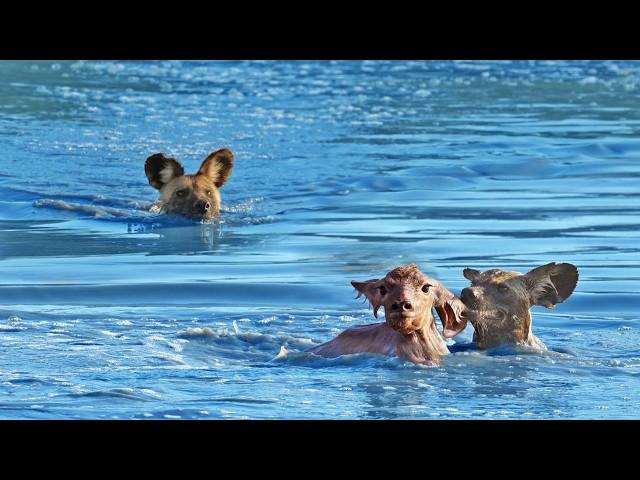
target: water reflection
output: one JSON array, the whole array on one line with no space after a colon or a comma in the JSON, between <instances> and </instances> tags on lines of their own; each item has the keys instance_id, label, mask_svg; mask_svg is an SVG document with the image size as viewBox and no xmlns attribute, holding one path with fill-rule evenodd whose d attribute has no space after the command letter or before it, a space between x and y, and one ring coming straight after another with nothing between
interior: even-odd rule
<instances>
[{"instance_id":1,"label":"water reflection","mask_svg":"<svg viewBox=\"0 0 640 480\"><path fill-rule=\"evenodd\" d=\"M167 226L155 223L145 223L131 222L127 223L105 222L94 224L81 221L77 222L32 222L0 221L0 258L82 256L95 256L133 254L165 255L169 252L176 255L212 253L222 249L249 248L252 244L264 241L261 235L240 235L236 232L237 228L218 222L207 224L192 224L176 226Z\"/></svg>"},{"instance_id":2,"label":"water reflection","mask_svg":"<svg viewBox=\"0 0 640 480\"><path fill-rule=\"evenodd\" d=\"M210 223L188 224L177 226L168 226L161 223L127 223L127 233L136 234L134 238L140 238L137 236L142 234L144 241L137 244L149 248L149 255L166 255L166 251L176 254L198 254L204 251L212 252L223 246L231 246L240 241L230 228L225 230L224 224L218 221L214 221Z\"/></svg>"},{"instance_id":3,"label":"water reflection","mask_svg":"<svg viewBox=\"0 0 640 480\"><path fill-rule=\"evenodd\" d=\"M370 378L354 383L353 390L364 394L362 414L365 418L375 419L432 418L528 418L540 418L575 417L579 402L574 391L579 385L579 381L558 371L556 375L549 375L548 361L538 355L531 354L528 359L521 355L505 355L493 356L475 352L467 355L456 354L446 357L446 365L436 368L426 368L396 363L387 364L391 369L384 369L383 377L373 382Z\"/></svg>"}]
</instances>

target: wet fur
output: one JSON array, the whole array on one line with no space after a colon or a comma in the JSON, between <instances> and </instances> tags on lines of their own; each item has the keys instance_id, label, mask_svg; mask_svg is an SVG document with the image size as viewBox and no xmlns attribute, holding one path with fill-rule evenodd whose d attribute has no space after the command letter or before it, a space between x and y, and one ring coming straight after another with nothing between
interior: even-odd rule
<instances>
[{"instance_id":1,"label":"wet fur","mask_svg":"<svg viewBox=\"0 0 640 480\"><path fill-rule=\"evenodd\" d=\"M352 283L360 295L364 295L372 305L376 317L380 307L385 306L385 322L354 327L343 332L334 339L309 350L310 352L327 357L336 357L341 355L366 352L390 356L397 356L415 363L430 365L442 364L442 356L449 353L445 343L437 330L432 312L432 307L436 309L445 329L445 335L452 336L460 332L467 323L460 319L464 305L457 297L437 281L422 274L415 264L395 268L380 280L376 279ZM399 303L412 305L410 309L399 312L397 307ZM380 291L387 291L384 295Z\"/></svg>"},{"instance_id":2,"label":"wet fur","mask_svg":"<svg viewBox=\"0 0 640 480\"><path fill-rule=\"evenodd\" d=\"M553 308L556 304L564 302L574 291L578 280L578 270L574 265L565 263L551 263L534 269L524 275L518 272L494 269L483 272L471 269L465 269L464 276L471 281L471 286L462 290L461 297L468 309L465 313L466 318L473 324L475 331L473 339L477 346L482 349L492 348L505 344L515 344L533 347L544 351L547 347L532 333L532 319L530 308L534 305L538 305Z\"/></svg>"},{"instance_id":3,"label":"wet fur","mask_svg":"<svg viewBox=\"0 0 640 480\"><path fill-rule=\"evenodd\" d=\"M160 197L155 208L162 213L182 215L186 217L206 220L219 216L221 203L219 188L226 183L233 169L233 153L227 149L221 149L210 154L202 163L197 173L185 175L183 166L174 158L165 156L162 152L149 156L145 163L145 171L149 184L160 191Z\"/></svg>"},{"instance_id":4,"label":"wet fur","mask_svg":"<svg viewBox=\"0 0 640 480\"><path fill-rule=\"evenodd\" d=\"M390 356L397 356L416 363L431 365L437 365L442 363L441 356L450 353L438 333L433 320L429 327L418 333L407 336L395 330L386 323L378 323L358 326L348 329L341 333L333 340L312 348L309 352L326 357L336 357L347 354L362 353L372 353Z\"/></svg>"}]
</instances>

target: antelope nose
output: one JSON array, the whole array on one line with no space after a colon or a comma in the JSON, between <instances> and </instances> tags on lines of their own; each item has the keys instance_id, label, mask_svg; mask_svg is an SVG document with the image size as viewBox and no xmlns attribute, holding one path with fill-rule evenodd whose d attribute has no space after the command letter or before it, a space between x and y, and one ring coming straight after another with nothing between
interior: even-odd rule
<instances>
[{"instance_id":1,"label":"antelope nose","mask_svg":"<svg viewBox=\"0 0 640 480\"><path fill-rule=\"evenodd\" d=\"M400 308L405 311L413 310L412 309L412 304L409 302L399 301L401 302L394 302L391 307L394 311L399 309Z\"/></svg>"}]
</instances>

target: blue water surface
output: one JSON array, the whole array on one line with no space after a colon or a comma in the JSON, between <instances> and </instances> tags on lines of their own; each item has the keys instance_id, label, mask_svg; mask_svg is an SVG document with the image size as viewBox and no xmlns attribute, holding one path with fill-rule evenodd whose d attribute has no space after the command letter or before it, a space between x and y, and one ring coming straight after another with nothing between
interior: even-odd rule
<instances>
[{"instance_id":1,"label":"blue water surface","mask_svg":"<svg viewBox=\"0 0 640 480\"><path fill-rule=\"evenodd\" d=\"M640 409L639 181L640 177L640 64L636 62L321 61L209 62L2 62L0 69L0 419L121 419L278 418L297 419L636 418ZM379 277L397 265L413 262L458 293L466 284L462 268L526 270L554 260L578 265L581 279L571 299L552 310L534 306L534 332L551 350L537 355L511 349L483 353L470 347L472 327L448 343L452 352L441 367L429 368L388 357L361 354L325 360L302 352L347 328L374 321L370 308L355 297L350 281ZM159 150L180 159L188 172L195 171L208 153L226 146L237 156L233 176L222 189L222 221L206 225L175 221L148 212L157 195L144 176L144 159ZM291 353L274 361L282 345Z\"/></svg>"}]
</instances>

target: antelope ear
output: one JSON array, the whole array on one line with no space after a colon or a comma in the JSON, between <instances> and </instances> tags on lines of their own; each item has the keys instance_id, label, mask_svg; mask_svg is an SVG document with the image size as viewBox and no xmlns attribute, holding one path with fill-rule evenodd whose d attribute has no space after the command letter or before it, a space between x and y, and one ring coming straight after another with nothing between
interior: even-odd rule
<instances>
[{"instance_id":1,"label":"antelope ear","mask_svg":"<svg viewBox=\"0 0 640 480\"><path fill-rule=\"evenodd\" d=\"M218 188L225 184L231 174L234 157L231 151L227 149L220 149L210 154L203 162L198 172L198 174L208 177L214 184Z\"/></svg>"},{"instance_id":2,"label":"antelope ear","mask_svg":"<svg viewBox=\"0 0 640 480\"><path fill-rule=\"evenodd\" d=\"M378 309L382 306L383 300L383 296L381 295L379 287L383 285L383 281L379 279L371 279L363 282L351 281L352 286L359 292L356 298L358 298L363 295L365 296L373 308L374 316L377 318Z\"/></svg>"},{"instance_id":3,"label":"antelope ear","mask_svg":"<svg viewBox=\"0 0 640 480\"><path fill-rule=\"evenodd\" d=\"M157 189L161 189L162 187L173 179L184 174L184 170L181 164L174 158L168 157L161 153L157 153L147 158L145 162L145 173L148 179L150 185Z\"/></svg>"},{"instance_id":4,"label":"antelope ear","mask_svg":"<svg viewBox=\"0 0 640 480\"><path fill-rule=\"evenodd\" d=\"M579 274L576 266L572 264L566 263L557 264L554 262L533 269L525 275L525 283L529 292L532 304L552 308L557 304L566 300L573 292L577 284Z\"/></svg>"},{"instance_id":5,"label":"antelope ear","mask_svg":"<svg viewBox=\"0 0 640 480\"><path fill-rule=\"evenodd\" d=\"M477 270L469 268L464 268L463 273L464 277L473 282L474 281L478 280L480 278L481 272Z\"/></svg>"},{"instance_id":6,"label":"antelope ear","mask_svg":"<svg viewBox=\"0 0 640 480\"><path fill-rule=\"evenodd\" d=\"M462 301L458 298L450 291L445 287L440 284L430 286L429 290L432 294L434 298L434 307L443 325L443 333L445 338L450 338L455 336L464 330L467 324L467 319L462 317L462 313L466 308Z\"/></svg>"}]
</instances>

